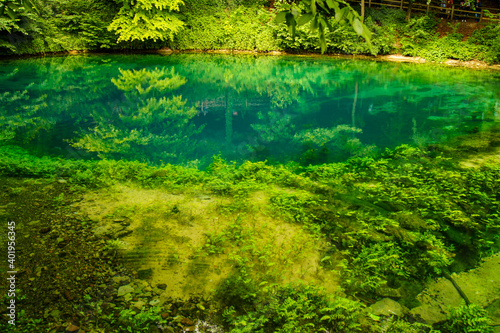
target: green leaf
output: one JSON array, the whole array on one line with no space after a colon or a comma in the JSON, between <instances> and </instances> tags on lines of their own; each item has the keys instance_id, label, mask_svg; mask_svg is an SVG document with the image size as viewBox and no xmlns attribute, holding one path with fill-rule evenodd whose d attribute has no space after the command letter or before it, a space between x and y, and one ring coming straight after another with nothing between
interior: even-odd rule
<instances>
[{"instance_id":1,"label":"green leaf","mask_svg":"<svg viewBox=\"0 0 500 333\"><path fill-rule=\"evenodd\" d=\"M323 32L328 26L328 24L324 17L320 17L319 20L320 28Z\"/></svg>"},{"instance_id":2,"label":"green leaf","mask_svg":"<svg viewBox=\"0 0 500 333\"><path fill-rule=\"evenodd\" d=\"M353 27L356 33L361 36L363 33L363 25L358 18L355 18L353 23Z\"/></svg>"},{"instance_id":3,"label":"green leaf","mask_svg":"<svg viewBox=\"0 0 500 333\"><path fill-rule=\"evenodd\" d=\"M311 22L310 28L313 32L317 30L319 25L318 18L316 15Z\"/></svg>"},{"instance_id":4,"label":"green leaf","mask_svg":"<svg viewBox=\"0 0 500 333\"><path fill-rule=\"evenodd\" d=\"M12 10L12 9L8 7L4 8L6 9L6 12L9 17L13 20L17 19L16 18L16 15L15 14Z\"/></svg>"},{"instance_id":5,"label":"green leaf","mask_svg":"<svg viewBox=\"0 0 500 333\"><path fill-rule=\"evenodd\" d=\"M324 31L323 29L320 29L319 40L320 41L321 53L323 53L325 52L327 47L326 42Z\"/></svg>"},{"instance_id":6,"label":"green leaf","mask_svg":"<svg viewBox=\"0 0 500 333\"><path fill-rule=\"evenodd\" d=\"M16 11L21 7L13 3L8 3L7 6L14 11Z\"/></svg>"},{"instance_id":7,"label":"green leaf","mask_svg":"<svg viewBox=\"0 0 500 333\"><path fill-rule=\"evenodd\" d=\"M289 28L290 33L293 39L295 37L296 25L295 17L289 11L286 15L286 23Z\"/></svg>"},{"instance_id":8,"label":"green leaf","mask_svg":"<svg viewBox=\"0 0 500 333\"><path fill-rule=\"evenodd\" d=\"M326 0L327 5L331 8L333 8L331 9L335 8L335 6L333 0Z\"/></svg>"},{"instance_id":9,"label":"green leaf","mask_svg":"<svg viewBox=\"0 0 500 333\"><path fill-rule=\"evenodd\" d=\"M328 9L321 0L317 0L317 5L319 5L322 9L328 13L329 13Z\"/></svg>"},{"instance_id":10,"label":"green leaf","mask_svg":"<svg viewBox=\"0 0 500 333\"><path fill-rule=\"evenodd\" d=\"M282 11L277 14L275 19L276 23L284 23L286 21L286 17L289 12L290 11Z\"/></svg>"},{"instance_id":11,"label":"green leaf","mask_svg":"<svg viewBox=\"0 0 500 333\"><path fill-rule=\"evenodd\" d=\"M301 26L309 22L314 16L313 14L308 14L310 13L302 15L298 18L297 23L298 26Z\"/></svg>"},{"instance_id":12,"label":"green leaf","mask_svg":"<svg viewBox=\"0 0 500 333\"><path fill-rule=\"evenodd\" d=\"M349 8L348 7L344 7L338 11L336 11L335 18L337 22L339 22L345 17L349 10Z\"/></svg>"}]
</instances>

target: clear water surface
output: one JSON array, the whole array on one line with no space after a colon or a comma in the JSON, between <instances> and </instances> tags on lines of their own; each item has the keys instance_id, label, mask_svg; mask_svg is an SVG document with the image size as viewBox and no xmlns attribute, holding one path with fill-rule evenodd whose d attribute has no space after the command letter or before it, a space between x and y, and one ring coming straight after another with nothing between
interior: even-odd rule
<instances>
[{"instance_id":1,"label":"clear water surface","mask_svg":"<svg viewBox=\"0 0 500 333\"><path fill-rule=\"evenodd\" d=\"M40 155L55 155L74 158L108 158L146 161L154 164L175 163L205 167L216 154L231 160L297 161L304 164L337 161L353 156L366 156L382 149L406 143L420 145L443 141L457 135L479 131L486 123L499 121L500 73L436 66L316 57L186 54L167 55L99 55L52 57L0 61L0 140L21 145Z\"/></svg>"}]
</instances>

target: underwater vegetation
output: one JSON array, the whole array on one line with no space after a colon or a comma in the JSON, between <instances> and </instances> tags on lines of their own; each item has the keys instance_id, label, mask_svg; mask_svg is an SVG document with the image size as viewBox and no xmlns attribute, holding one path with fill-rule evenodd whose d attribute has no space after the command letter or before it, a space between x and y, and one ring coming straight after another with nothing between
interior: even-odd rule
<instances>
[{"instance_id":1,"label":"underwater vegetation","mask_svg":"<svg viewBox=\"0 0 500 333\"><path fill-rule=\"evenodd\" d=\"M140 248L156 242L163 245L168 256L166 272L181 272L186 285L201 278L214 267L218 267L210 288L184 295L186 300L171 300L160 305L153 302L134 308L146 293L162 292L141 283L160 284L155 266L127 266L141 276L137 282L122 285L112 301L115 306L103 312L101 306L110 302L97 297L78 295L77 300L89 304L79 325L112 332L141 331L160 323L179 331L205 323L205 331L257 332L480 332L492 331L490 315L477 304L465 304L449 311L449 319L437 324L423 323L406 311L398 315L373 314L365 309L384 298L396 299L403 307L412 308L418 305L416 298L430 280L475 267L482 260L500 251L500 169L498 149L500 138L498 127L493 124L488 131L467 135L447 143L418 147L402 145L368 157L353 157L344 162L304 165L293 163L271 165L264 161L235 163L215 155L206 170L170 164L155 166L139 162L107 159L97 160L76 160L53 157L37 157L20 147L10 144L0 145L0 173L6 184L16 184L7 190L2 202L15 202L28 193L25 187L43 183L51 189L50 209L56 212L70 208L90 219L65 218L67 225L80 225L91 233L108 222L123 226L116 232L127 231L119 236L111 234L95 239L96 253L103 257L102 267L118 262ZM28 323L40 327L61 320L53 316L45 317L29 313L31 303L37 299L27 290L26 315L19 331L27 332ZM100 201L110 209L92 213L89 203ZM281 230L289 233L290 238L280 244L280 238L271 238ZM125 188L130 188L140 200L127 199ZM129 286L140 289L133 298L124 291ZM3 204L2 215L12 214L12 205ZM291 274L297 267L310 268L299 276ZM154 193L159 199L146 203L146 193ZM61 248L71 240L56 238ZM310 132L301 132L297 137L308 137ZM27 280L33 276L28 271L23 279ZM191 234L183 234L182 230L191 230ZM329 132L323 134L328 141Z\"/></svg>"}]
</instances>

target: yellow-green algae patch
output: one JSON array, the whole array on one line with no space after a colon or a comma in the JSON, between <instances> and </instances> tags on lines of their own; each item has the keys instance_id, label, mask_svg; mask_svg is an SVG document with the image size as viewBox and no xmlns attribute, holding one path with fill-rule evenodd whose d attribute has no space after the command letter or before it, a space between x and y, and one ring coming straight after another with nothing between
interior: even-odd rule
<instances>
[{"instance_id":1,"label":"yellow-green algae patch","mask_svg":"<svg viewBox=\"0 0 500 333\"><path fill-rule=\"evenodd\" d=\"M459 162L461 167L466 168L477 168L487 164L496 164L500 162L500 147L496 147L491 151L483 153L478 153L468 158L464 159Z\"/></svg>"},{"instance_id":2,"label":"yellow-green algae patch","mask_svg":"<svg viewBox=\"0 0 500 333\"><path fill-rule=\"evenodd\" d=\"M135 270L150 273L148 277L153 285L167 284L166 293L173 297L188 297L194 294L209 294L226 278L241 265L248 267L252 278L262 286L300 281L324 287L329 292L334 292L338 285L338 274L320 265L327 243L315 233L300 225L287 222L277 217L270 209L269 194L263 191L255 192L242 202L244 207L237 206L238 200L212 195L173 193L162 190L143 189L124 185L120 185L88 193L78 205L90 218L102 224L127 223L126 229L133 232L121 238L125 248L122 252L122 259Z\"/></svg>"}]
</instances>

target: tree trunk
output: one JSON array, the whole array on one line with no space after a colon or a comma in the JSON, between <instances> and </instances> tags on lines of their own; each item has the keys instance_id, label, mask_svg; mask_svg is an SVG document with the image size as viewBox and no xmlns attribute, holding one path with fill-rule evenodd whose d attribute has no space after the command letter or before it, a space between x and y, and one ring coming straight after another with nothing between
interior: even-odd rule
<instances>
[{"instance_id":1,"label":"tree trunk","mask_svg":"<svg viewBox=\"0 0 500 333\"><path fill-rule=\"evenodd\" d=\"M351 115L352 119L352 127L356 127L355 118L355 112L357 100L358 92L358 81L356 81L355 89L355 93L353 103L352 111Z\"/></svg>"},{"instance_id":2,"label":"tree trunk","mask_svg":"<svg viewBox=\"0 0 500 333\"><path fill-rule=\"evenodd\" d=\"M406 20L409 21L411 16L411 11L414 1L410 0L406 14Z\"/></svg>"},{"instance_id":3,"label":"tree trunk","mask_svg":"<svg viewBox=\"0 0 500 333\"><path fill-rule=\"evenodd\" d=\"M365 13L365 0L361 0L361 22L364 23Z\"/></svg>"}]
</instances>

